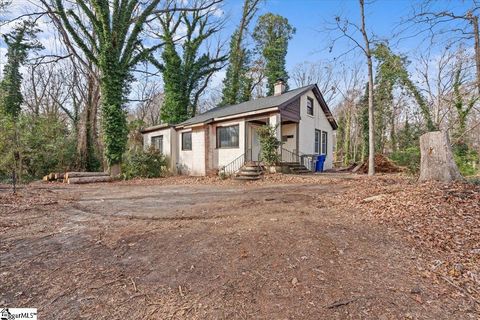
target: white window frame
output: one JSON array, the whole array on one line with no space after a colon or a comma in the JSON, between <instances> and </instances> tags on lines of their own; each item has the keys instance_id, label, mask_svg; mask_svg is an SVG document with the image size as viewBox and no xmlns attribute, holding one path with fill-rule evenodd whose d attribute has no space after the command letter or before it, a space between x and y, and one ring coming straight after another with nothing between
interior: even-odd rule
<instances>
[{"instance_id":1,"label":"white window frame","mask_svg":"<svg viewBox=\"0 0 480 320\"><path fill-rule=\"evenodd\" d=\"M193 147L192 138L192 131L185 131L187 132L182 132L181 137L181 150L184 151L192 151ZM184 135L186 135L189 134L190 136L190 144L189 148L186 148L185 146Z\"/></svg>"},{"instance_id":2,"label":"white window frame","mask_svg":"<svg viewBox=\"0 0 480 320\"><path fill-rule=\"evenodd\" d=\"M162 135L158 135L156 136L152 136L151 139L151 147L152 145L155 149L156 150L163 154L163 144L164 136ZM159 142L160 143L156 143L157 139Z\"/></svg>"},{"instance_id":3,"label":"white window frame","mask_svg":"<svg viewBox=\"0 0 480 320\"><path fill-rule=\"evenodd\" d=\"M321 131L321 154L323 155L327 155L328 145L328 133L325 131Z\"/></svg>"},{"instance_id":4,"label":"white window frame","mask_svg":"<svg viewBox=\"0 0 480 320\"><path fill-rule=\"evenodd\" d=\"M216 127L216 147L219 149L238 149L240 144L239 137L240 139L240 128L239 124L233 124L235 125L224 126L220 126ZM220 133L219 130L226 130L227 133L232 133L232 131L228 129L235 128L233 131L236 135L236 144L229 145L225 146L222 146L221 143L222 142L219 138ZM229 142L235 141L234 137L229 137L231 141Z\"/></svg>"},{"instance_id":5,"label":"white window frame","mask_svg":"<svg viewBox=\"0 0 480 320\"><path fill-rule=\"evenodd\" d=\"M307 101L306 108L307 115L312 116L314 116L314 99L310 97L307 97ZM311 107L309 107L309 102L311 102ZM311 109L311 114L310 112Z\"/></svg>"}]
</instances>

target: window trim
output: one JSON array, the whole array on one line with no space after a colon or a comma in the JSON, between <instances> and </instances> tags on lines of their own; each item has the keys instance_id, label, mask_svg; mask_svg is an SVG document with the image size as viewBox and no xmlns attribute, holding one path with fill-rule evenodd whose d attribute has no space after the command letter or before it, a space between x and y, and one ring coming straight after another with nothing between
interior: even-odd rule
<instances>
[{"instance_id":1,"label":"window trim","mask_svg":"<svg viewBox=\"0 0 480 320\"><path fill-rule=\"evenodd\" d=\"M312 98L307 96L307 103L306 107L307 105L306 111L307 109L307 115L312 116L314 116L314 99ZM309 102L311 102L311 107L309 107ZM311 113L309 112L311 109Z\"/></svg>"},{"instance_id":2,"label":"window trim","mask_svg":"<svg viewBox=\"0 0 480 320\"><path fill-rule=\"evenodd\" d=\"M326 131L321 131L321 141L320 148L321 146L320 154L325 155L329 154L328 153L328 132ZM323 150L323 146L325 146L325 150ZM324 139L325 137L325 141Z\"/></svg>"},{"instance_id":3,"label":"window trim","mask_svg":"<svg viewBox=\"0 0 480 320\"><path fill-rule=\"evenodd\" d=\"M162 138L160 139L161 141L161 147L158 148L160 149L155 149L158 151L163 154L163 148L164 136L163 134L161 135L151 136L150 139L150 146L156 147L154 143L153 142L154 139L157 139Z\"/></svg>"},{"instance_id":4,"label":"window trim","mask_svg":"<svg viewBox=\"0 0 480 320\"><path fill-rule=\"evenodd\" d=\"M321 140L322 136L322 131L317 129L315 129L314 134L314 153L317 154L321 154L321 148L322 144ZM318 142L317 139L317 133L318 135Z\"/></svg>"},{"instance_id":5,"label":"window trim","mask_svg":"<svg viewBox=\"0 0 480 320\"><path fill-rule=\"evenodd\" d=\"M215 130L216 130L215 134L216 140L216 148L219 149L238 149L240 146L240 127L238 123L236 124L229 125L223 126L217 126ZM219 129L229 128L231 127L237 127L237 134L238 132L237 141L237 145L235 146L227 146L229 147L224 146L220 146L219 131Z\"/></svg>"},{"instance_id":6,"label":"window trim","mask_svg":"<svg viewBox=\"0 0 480 320\"><path fill-rule=\"evenodd\" d=\"M185 131L187 132L182 132L181 139L181 150L184 151L192 151L193 147L192 140L192 131ZM185 134L189 134L190 136L190 148L188 149L185 148L184 141L184 136Z\"/></svg>"}]
</instances>

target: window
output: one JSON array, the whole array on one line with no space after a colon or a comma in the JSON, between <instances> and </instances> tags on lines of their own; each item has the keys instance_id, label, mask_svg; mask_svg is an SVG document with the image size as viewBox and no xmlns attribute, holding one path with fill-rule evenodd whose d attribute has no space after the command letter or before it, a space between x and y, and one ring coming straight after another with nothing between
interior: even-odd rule
<instances>
[{"instance_id":1,"label":"window","mask_svg":"<svg viewBox=\"0 0 480 320\"><path fill-rule=\"evenodd\" d=\"M314 113L313 111L314 107L314 103L312 98L308 97L307 98L307 114L309 115L313 115Z\"/></svg>"},{"instance_id":2,"label":"window","mask_svg":"<svg viewBox=\"0 0 480 320\"><path fill-rule=\"evenodd\" d=\"M322 139L321 150L321 154L322 154L326 155L327 153L327 132L323 131L322 132Z\"/></svg>"},{"instance_id":3,"label":"window","mask_svg":"<svg viewBox=\"0 0 480 320\"><path fill-rule=\"evenodd\" d=\"M163 135L159 135L161 136L157 136L151 137L151 146L153 146L153 148L161 153L163 153Z\"/></svg>"},{"instance_id":4,"label":"window","mask_svg":"<svg viewBox=\"0 0 480 320\"><path fill-rule=\"evenodd\" d=\"M192 150L192 132L183 132L182 135L182 150Z\"/></svg>"},{"instance_id":5,"label":"window","mask_svg":"<svg viewBox=\"0 0 480 320\"><path fill-rule=\"evenodd\" d=\"M314 149L315 154L319 154L321 149L321 131L319 130L315 130L315 142Z\"/></svg>"},{"instance_id":6,"label":"window","mask_svg":"<svg viewBox=\"0 0 480 320\"><path fill-rule=\"evenodd\" d=\"M232 125L234 126L218 127L217 128L216 134L217 144L217 148L238 148L239 146L239 125Z\"/></svg>"},{"instance_id":7,"label":"window","mask_svg":"<svg viewBox=\"0 0 480 320\"><path fill-rule=\"evenodd\" d=\"M327 136L328 138L327 132L318 130L315 130L315 153L317 154L321 154L326 155L327 153Z\"/></svg>"}]
</instances>

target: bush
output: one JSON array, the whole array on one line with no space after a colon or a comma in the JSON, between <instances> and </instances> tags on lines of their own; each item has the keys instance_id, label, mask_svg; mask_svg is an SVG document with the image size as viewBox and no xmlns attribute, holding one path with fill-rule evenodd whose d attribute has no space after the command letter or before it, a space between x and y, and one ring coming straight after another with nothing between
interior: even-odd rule
<instances>
[{"instance_id":1,"label":"bush","mask_svg":"<svg viewBox=\"0 0 480 320\"><path fill-rule=\"evenodd\" d=\"M463 143L455 145L453 149L455 161L460 171L463 176L471 176L475 175L478 171L479 156L477 152L469 147Z\"/></svg>"},{"instance_id":2,"label":"bush","mask_svg":"<svg viewBox=\"0 0 480 320\"><path fill-rule=\"evenodd\" d=\"M134 148L128 151L124 157L124 161L122 164L122 174L124 179L141 178L154 178L163 176L167 169L167 162L165 156L157 150L152 147L147 150L143 150L142 148Z\"/></svg>"},{"instance_id":3,"label":"bush","mask_svg":"<svg viewBox=\"0 0 480 320\"><path fill-rule=\"evenodd\" d=\"M416 146L412 146L395 152L391 154L390 159L400 166L406 167L411 174L415 174L419 172L420 168L420 163L421 157L420 152L420 148Z\"/></svg>"},{"instance_id":4,"label":"bush","mask_svg":"<svg viewBox=\"0 0 480 320\"><path fill-rule=\"evenodd\" d=\"M70 169L74 166L76 154L76 143L67 125L61 120L55 117L42 115L37 116L21 114L17 123L18 143L19 159L21 163L18 166L18 174L21 181L24 182L40 178L45 175L52 172L62 172ZM0 181L11 182L12 172L14 165L13 156L14 144L13 140L14 134L14 128L13 123L4 117L0 117L0 127L5 130L0 130Z\"/></svg>"},{"instance_id":5,"label":"bush","mask_svg":"<svg viewBox=\"0 0 480 320\"><path fill-rule=\"evenodd\" d=\"M278 152L278 147L282 144L276 137L276 131L278 126L273 126L265 125L258 129L258 133L261 146L261 157L265 164L270 165L274 165L278 163L280 159Z\"/></svg>"}]
</instances>

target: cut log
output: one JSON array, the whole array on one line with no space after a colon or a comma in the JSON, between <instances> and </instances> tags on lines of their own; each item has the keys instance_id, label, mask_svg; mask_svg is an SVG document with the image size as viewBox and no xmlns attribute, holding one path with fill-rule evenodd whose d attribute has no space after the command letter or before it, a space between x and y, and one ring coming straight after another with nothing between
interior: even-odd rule
<instances>
[{"instance_id":1,"label":"cut log","mask_svg":"<svg viewBox=\"0 0 480 320\"><path fill-rule=\"evenodd\" d=\"M447 132L441 131L434 131L423 134L420 138L421 161L419 181L424 181L433 180L445 182L449 182L457 180L463 180L463 179L454 160L453 154Z\"/></svg>"},{"instance_id":2,"label":"cut log","mask_svg":"<svg viewBox=\"0 0 480 320\"><path fill-rule=\"evenodd\" d=\"M112 178L109 176L92 176L90 177L84 177L68 178L67 183L70 184L84 184L91 183L108 182L112 181Z\"/></svg>"},{"instance_id":3,"label":"cut log","mask_svg":"<svg viewBox=\"0 0 480 320\"><path fill-rule=\"evenodd\" d=\"M65 175L64 179L76 178L83 177L90 177L105 176L109 176L109 174L104 172L67 172Z\"/></svg>"},{"instance_id":4,"label":"cut log","mask_svg":"<svg viewBox=\"0 0 480 320\"><path fill-rule=\"evenodd\" d=\"M56 173L55 175L55 179L57 180L61 180L64 179L65 174L63 173Z\"/></svg>"}]
</instances>

